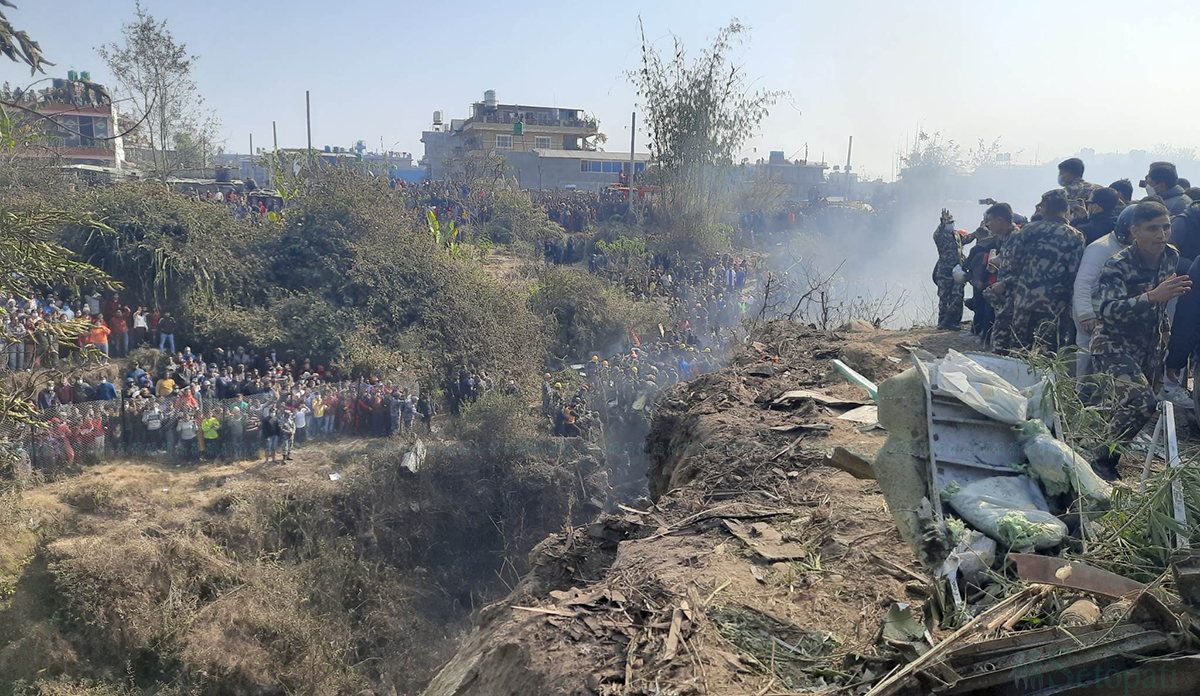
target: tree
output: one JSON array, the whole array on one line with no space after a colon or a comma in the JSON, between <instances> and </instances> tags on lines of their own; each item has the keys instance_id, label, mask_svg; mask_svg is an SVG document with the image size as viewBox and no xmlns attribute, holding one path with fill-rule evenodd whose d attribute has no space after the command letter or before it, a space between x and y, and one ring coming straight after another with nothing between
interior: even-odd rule
<instances>
[{"instance_id":1,"label":"tree","mask_svg":"<svg viewBox=\"0 0 1200 696\"><path fill-rule=\"evenodd\" d=\"M665 59L646 38L642 28L642 68L627 74L640 96L643 120L648 131L652 165L645 177L663 188L655 204L659 221L676 233L686 231L683 241L695 234L700 242L711 242L720 216L727 210L734 187L733 169L746 143L755 132L781 92L748 90L742 66L731 63L729 52L744 39L749 30L734 18L695 61L689 62L680 39L675 38L673 55ZM696 247L685 251L707 251Z\"/></svg>"},{"instance_id":2,"label":"tree","mask_svg":"<svg viewBox=\"0 0 1200 696\"><path fill-rule=\"evenodd\" d=\"M24 31L17 31L0 9L0 52L15 62L23 62L31 67L31 75L44 71L43 65L55 66L55 64L46 60L42 54L39 44L35 41ZM0 5L11 8L16 9L16 5L12 4L9 0L0 0Z\"/></svg>"},{"instance_id":3,"label":"tree","mask_svg":"<svg viewBox=\"0 0 1200 696\"><path fill-rule=\"evenodd\" d=\"M110 43L96 49L115 77L118 89L130 96L140 117L145 117L149 142L154 158L154 167L164 178L171 171L188 165L169 149L181 134L186 135L189 142L213 143L219 123L212 111L206 111L193 76L193 69L199 57L189 53L185 44L177 42L164 20L159 22L137 2L135 21L123 25L123 44Z\"/></svg>"}]
</instances>

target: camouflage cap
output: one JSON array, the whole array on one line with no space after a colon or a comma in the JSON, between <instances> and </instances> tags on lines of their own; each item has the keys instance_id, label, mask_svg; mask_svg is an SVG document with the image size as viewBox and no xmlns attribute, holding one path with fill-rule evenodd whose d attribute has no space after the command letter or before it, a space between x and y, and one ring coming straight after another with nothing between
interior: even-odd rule
<instances>
[{"instance_id":1,"label":"camouflage cap","mask_svg":"<svg viewBox=\"0 0 1200 696\"><path fill-rule=\"evenodd\" d=\"M1046 192L1042 195L1041 200L1042 204L1047 204L1057 199L1064 205L1067 203L1068 199L1067 191L1061 188L1057 188Z\"/></svg>"}]
</instances>

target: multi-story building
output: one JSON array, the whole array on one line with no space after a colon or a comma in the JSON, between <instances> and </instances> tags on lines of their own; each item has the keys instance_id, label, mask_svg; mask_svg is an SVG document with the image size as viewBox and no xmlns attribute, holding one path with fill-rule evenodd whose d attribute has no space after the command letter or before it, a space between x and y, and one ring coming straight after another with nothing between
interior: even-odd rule
<instances>
[{"instance_id":1,"label":"multi-story building","mask_svg":"<svg viewBox=\"0 0 1200 696\"><path fill-rule=\"evenodd\" d=\"M821 196L827 195L828 184L825 173L828 166L824 163L809 162L805 160L787 160L782 151L771 151L768 160L759 160L752 164L747 164L744 175L746 179L770 182L773 185L782 187L784 200L802 201L810 199L812 193L819 192Z\"/></svg>"},{"instance_id":2,"label":"multi-story building","mask_svg":"<svg viewBox=\"0 0 1200 696\"><path fill-rule=\"evenodd\" d=\"M31 156L59 157L67 164L102 166L118 171L124 167L125 157L122 139L118 136L117 113L114 104L102 87L90 81L88 73L84 72L78 79L72 70L68 79L55 78L50 86L40 90L10 91L6 83L2 93L4 97L34 111L42 117L35 122L49 137L33 141L23 148L21 154Z\"/></svg>"},{"instance_id":3,"label":"multi-story building","mask_svg":"<svg viewBox=\"0 0 1200 696\"><path fill-rule=\"evenodd\" d=\"M504 104L498 103L494 90L486 90L483 101L472 103L470 117L444 123L440 111L434 112L433 127L422 134L426 155L419 161L429 177L435 179L444 178L457 162L468 157L491 153L507 156L513 153L542 153L539 157L562 159L545 153L567 152L567 159L595 151L595 139L599 134L598 121L587 117L580 109ZM531 187L532 183L522 178L522 186Z\"/></svg>"}]
</instances>

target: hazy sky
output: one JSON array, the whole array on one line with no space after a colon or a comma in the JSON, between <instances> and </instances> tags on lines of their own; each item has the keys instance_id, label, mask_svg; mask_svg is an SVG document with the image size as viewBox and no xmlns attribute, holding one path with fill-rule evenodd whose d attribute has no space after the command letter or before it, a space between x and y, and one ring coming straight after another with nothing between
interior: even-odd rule
<instances>
[{"instance_id":1,"label":"hazy sky","mask_svg":"<svg viewBox=\"0 0 1200 696\"><path fill-rule=\"evenodd\" d=\"M1185 3L1051 2L760 2L745 4L704 0L645 3L480 2L421 3L375 0L261 0L235 4L150 0L143 3L200 57L196 80L223 122L227 151L247 151L250 132L258 146L270 145L271 121L277 120L280 146L304 146L304 89L313 91L313 146L365 140L372 150L380 146L421 154L420 134L437 108L449 117L464 117L486 88L496 89L502 102L581 108L599 117L610 150L627 150L635 96L623 73L639 65L638 15L642 16L648 37L667 51L674 33L695 53L734 15L751 27L750 41L736 53L757 87L788 91L744 154L752 159L776 148L801 157L807 142L810 158L845 163L847 136L854 134L854 161L858 170L889 179L896 151L918 126L968 145L998 137L1019 162L1045 161L1089 146L1099 151L1122 151L1168 143L1192 147L1200 141L1200 92L1187 87L1200 54L1200 15ZM120 25L132 16L133 0L18 0L19 10L5 10L18 29L28 30L63 76L68 69L90 70L95 81L107 82L108 74L94 47L120 38ZM0 76L14 85L29 83L28 70L4 61Z\"/></svg>"}]
</instances>

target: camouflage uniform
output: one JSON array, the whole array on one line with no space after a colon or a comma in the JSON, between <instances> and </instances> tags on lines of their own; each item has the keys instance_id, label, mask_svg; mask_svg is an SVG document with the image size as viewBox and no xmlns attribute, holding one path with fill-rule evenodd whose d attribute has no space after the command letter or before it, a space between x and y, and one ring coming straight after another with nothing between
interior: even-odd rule
<instances>
[{"instance_id":1,"label":"camouflage uniform","mask_svg":"<svg viewBox=\"0 0 1200 696\"><path fill-rule=\"evenodd\" d=\"M1073 343L1075 330L1071 310L1074 281L1085 246L1083 235L1061 219L1045 219L1026 225L1012 235L1005 249L1006 259L999 278L1009 295L1013 347L1039 347L1053 352Z\"/></svg>"},{"instance_id":2,"label":"camouflage uniform","mask_svg":"<svg viewBox=\"0 0 1200 696\"><path fill-rule=\"evenodd\" d=\"M1012 307L1011 303L1012 293L999 294L999 290L1005 287L1000 281L1007 258L1008 251L1019 228L1013 223L1007 236L999 240L989 263L997 268L997 281L984 289L983 296L993 307L995 315L991 331L991 342L993 350L998 353L1006 353L1012 346Z\"/></svg>"},{"instance_id":3,"label":"camouflage uniform","mask_svg":"<svg viewBox=\"0 0 1200 696\"><path fill-rule=\"evenodd\" d=\"M1082 179L1079 179L1069 184L1062 187L1066 192L1069 201L1082 201L1085 207L1092 191L1103 187L1087 182Z\"/></svg>"},{"instance_id":4,"label":"camouflage uniform","mask_svg":"<svg viewBox=\"0 0 1200 696\"><path fill-rule=\"evenodd\" d=\"M962 237L957 230L948 230L940 223L934 233L933 238L938 251L938 260L933 270L932 277L937 288L939 304L938 309L938 328L958 328L962 320L964 293L963 284L956 281L953 276L953 268L963 263L962 244Z\"/></svg>"},{"instance_id":5,"label":"camouflage uniform","mask_svg":"<svg viewBox=\"0 0 1200 696\"><path fill-rule=\"evenodd\" d=\"M1160 256L1157 268L1144 268L1135 247L1126 247L1107 261L1099 276L1095 302L1099 305L1098 320L1091 347L1096 373L1113 378L1115 408L1104 439L1107 444L1130 441L1153 416L1158 403L1150 385L1154 370L1161 362L1163 333L1168 328L1167 303L1154 303L1144 295L1176 272L1180 254L1168 245Z\"/></svg>"}]
</instances>

